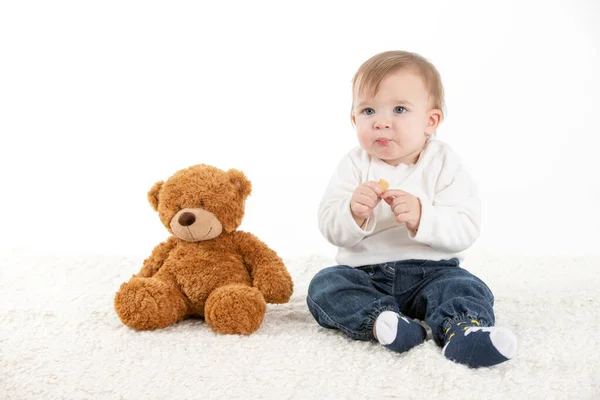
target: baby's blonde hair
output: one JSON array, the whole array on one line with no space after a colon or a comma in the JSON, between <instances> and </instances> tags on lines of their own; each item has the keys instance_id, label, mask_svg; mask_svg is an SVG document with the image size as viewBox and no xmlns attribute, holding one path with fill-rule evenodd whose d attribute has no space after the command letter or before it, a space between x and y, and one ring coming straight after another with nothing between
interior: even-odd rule
<instances>
[{"instance_id":1,"label":"baby's blonde hair","mask_svg":"<svg viewBox=\"0 0 600 400\"><path fill-rule=\"evenodd\" d=\"M363 93L366 89L368 96L374 96L378 91L382 80L390 74L402 70L407 70L415 72L420 76L432 100L432 107L441 111L443 120L444 114L444 91L440 75L438 71L433 64L423 57L415 53L404 51L388 51L377 54L363 63L356 73L352 81L353 98L352 107L352 111L354 108L354 94Z\"/></svg>"}]
</instances>

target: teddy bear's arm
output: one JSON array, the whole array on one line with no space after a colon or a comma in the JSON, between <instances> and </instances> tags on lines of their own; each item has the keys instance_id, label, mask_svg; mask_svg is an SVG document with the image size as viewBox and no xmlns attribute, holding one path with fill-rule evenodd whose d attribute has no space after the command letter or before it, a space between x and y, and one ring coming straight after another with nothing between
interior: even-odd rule
<instances>
[{"instance_id":1,"label":"teddy bear's arm","mask_svg":"<svg viewBox=\"0 0 600 400\"><path fill-rule=\"evenodd\" d=\"M137 275L139 277L151 277L158 272L161 267L168 256L170 252L176 245L176 241L174 237L170 237L168 240L157 245L153 250L151 254L148 258L144 260L143 265L140 271Z\"/></svg>"},{"instance_id":2,"label":"teddy bear's arm","mask_svg":"<svg viewBox=\"0 0 600 400\"><path fill-rule=\"evenodd\" d=\"M284 303L288 301L293 291L293 283L291 277L282 260L275 251L270 248L262 241L252 234L241 231L235 231L235 238L238 250L241 255L253 279L253 286L260 290L268 303Z\"/></svg>"}]
</instances>

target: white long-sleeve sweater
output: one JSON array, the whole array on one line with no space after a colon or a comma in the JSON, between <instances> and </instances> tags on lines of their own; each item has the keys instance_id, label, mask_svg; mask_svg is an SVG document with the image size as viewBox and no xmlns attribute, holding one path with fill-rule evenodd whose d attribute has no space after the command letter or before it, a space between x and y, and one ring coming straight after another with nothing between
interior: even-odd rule
<instances>
[{"instance_id":1,"label":"white long-sleeve sweater","mask_svg":"<svg viewBox=\"0 0 600 400\"><path fill-rule=\"evenodd\" d=\"M460 158L448 145L438 140L431 140L422 152L416 164L392 166L370 155L359 146L342 158L329 183L319 207L318 217L320 231L329 242L338 247L336 262L341 265L358 266L401 260L416 259L437 260L453 258L464 259L464 251L472 245L479 236L481 221L481 205L476 186L464 168ZM383 179L390 183L389 189L399 189L412 194L420 199L422 211L418 232L409 231L404 224L397 223L389 205L383 200L379 202L363 229L358 226L351 215L350 200L354 191L361 183Z\"/></svg>"}]
</instances>

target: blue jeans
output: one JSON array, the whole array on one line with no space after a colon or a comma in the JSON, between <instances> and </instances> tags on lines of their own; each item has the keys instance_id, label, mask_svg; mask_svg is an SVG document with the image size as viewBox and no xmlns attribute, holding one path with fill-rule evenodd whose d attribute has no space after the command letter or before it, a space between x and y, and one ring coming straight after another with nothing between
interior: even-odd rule
<instances>
[{"instance_id":1,"label":"blue jeans","mask_svg":"<svg viewBox=\"0 0 600 400\"><path fill-rule=\"evenodd\" d=\"M431 327L433 339L441 347L444 343L444 332L453 322L467 318L476 320L483 326L493 326L495 320L493 310L494 297L491 291L483 281L459 266L459 259L437 261L421 260L406 260L358 267L336 266L326 268L317 273L311 281L308 289L307 304L310 311L318 323L325 328L337 329L357 340L373 340L373 324L380 313L387 310L400 312L409 317L424 321Z\"/></svg>"}]
</instances>

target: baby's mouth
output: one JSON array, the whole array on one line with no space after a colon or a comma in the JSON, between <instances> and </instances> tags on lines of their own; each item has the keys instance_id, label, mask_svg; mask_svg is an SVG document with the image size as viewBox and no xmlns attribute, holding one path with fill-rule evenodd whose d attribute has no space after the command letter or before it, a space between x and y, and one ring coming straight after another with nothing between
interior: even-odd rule
<instances>
[{"instance_id":1,"label":"baby's mouth","mask_svg":"<svg viewBox=\"0 0 600 400\"><path fill-rule=\"evenodd\" d=\"M391 140L387 139L380 138L375 141L375 143L381 146L387 146L390 142L391 144Z\"/></svg>"}]
</instances>

